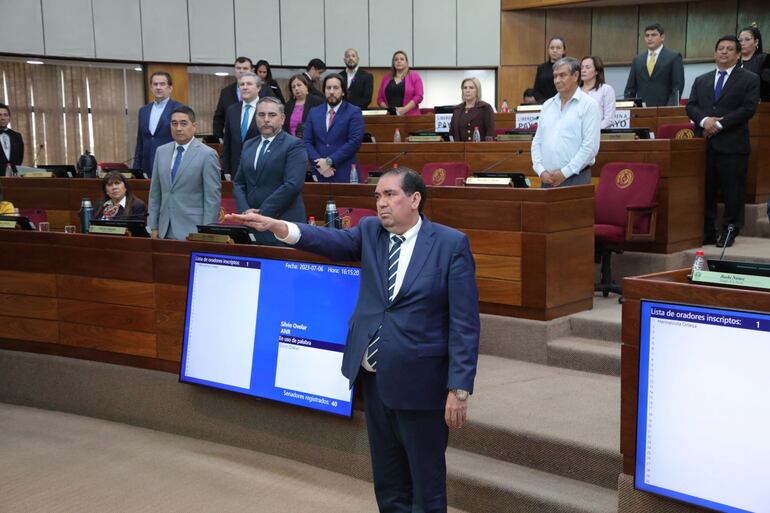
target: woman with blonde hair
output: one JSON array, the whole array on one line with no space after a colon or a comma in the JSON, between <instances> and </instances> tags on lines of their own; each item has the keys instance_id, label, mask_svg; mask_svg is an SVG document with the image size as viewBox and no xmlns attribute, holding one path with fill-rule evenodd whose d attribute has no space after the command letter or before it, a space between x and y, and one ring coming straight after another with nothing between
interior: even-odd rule
<instances>
[{"instance_id":1,"label":"woman with blonde hair","mask_svg":"<svg viewBox=\"0 0 770 513\"><path fill-rule=\"evenodd\" d=\"M464 78L461 84L462 103L456 106L453 112L449 132L454 141L472 141L475 128L478 128L481 140L492 140L495 135L495 124L493 107L482 100L480 81L475 77Z\"/></svg>"}]
</instances>

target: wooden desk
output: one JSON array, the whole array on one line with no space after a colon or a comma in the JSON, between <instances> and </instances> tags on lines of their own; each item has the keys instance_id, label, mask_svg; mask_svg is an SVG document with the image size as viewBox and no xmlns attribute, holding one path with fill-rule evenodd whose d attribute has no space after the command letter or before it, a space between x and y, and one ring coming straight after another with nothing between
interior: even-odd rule
<instances>
[{"instance_id":1,"label":"wooden desk","mask_svg":"<svg viewBox=\"0 0 770 513\"><path fill-rule=\"evenodd\" d=\"M621 425L620 448L623 455L623 468L625 474L634 475L635 471L638 384L640 323L641 309L640 303L642 299L717 307L770 312L770 294L766 292L695 284L689 283L686 277L689 271L685 269L625 279L623 287L625 301L623 305L622 326L621 415Z\"/></svg>"},{"instance_id":2,"label":"wooden desk","mask_svg":"<svg viewBox=\"0 0 770 513\"><path fill-rule=\"evenodd\" d=\"M477 278L480 290L482 312L544 320L591 308L593 292L593 189L588 186L579 187L547 190L430 187L424 212L434 221L460 229L468 235L477 265ZM0 178L8 199L21 208L43 208L54 214L51 223L54 229L59 228L53 219L69 224L76 222L81 197L85 195L93 199L100 197L100 180ZM338 206L373 208L374 186L364 185L308 183L303 192L308 214L323 220L325 202L333 196ZM146 200L149 187L148 180L131 180L132 187L139 197ZM95 251L112 238L88 236ZM231 197L231 183L223 183L224 197ZM210 251L222 250L222 246L212 245Z\"/></svg>"}]
</instances>

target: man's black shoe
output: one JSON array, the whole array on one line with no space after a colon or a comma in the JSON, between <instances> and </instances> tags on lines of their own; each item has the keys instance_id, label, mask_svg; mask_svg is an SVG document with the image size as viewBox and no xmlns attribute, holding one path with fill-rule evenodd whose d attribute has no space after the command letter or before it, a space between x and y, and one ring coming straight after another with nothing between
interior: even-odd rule
<instances>
[{"instance_id":1,"label":"man's black shoe","mask_svg":"<svg viewBox=\"0 0 770 513\"><path fill-rule=\"evenodd\" d=\"M731 232L728 238L725 233L720 233L717 239L716 246L719 247L729 247L733 246L736 236L735 232Z\"/></svg>"}]
</instances>

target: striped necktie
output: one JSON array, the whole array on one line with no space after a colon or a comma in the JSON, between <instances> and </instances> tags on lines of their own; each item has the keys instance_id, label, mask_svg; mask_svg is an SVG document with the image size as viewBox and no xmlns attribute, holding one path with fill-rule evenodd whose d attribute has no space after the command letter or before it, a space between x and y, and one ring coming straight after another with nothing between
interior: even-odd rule
<instances>
[{"instance_id":1,"label":"striped necktie","mask_svg":"<svg viewBox=\"0 0 770 513\"><path fill-rule=\"evenodd\" d=\"M405 237L395 234L390 236L391 243L389 252L388 263L388 296L389 302L392 302L395 296L395 285L401 246L405 239ZM377 358L376 354L379 348L380 332L381 326L379 326L367 349L367 354L366 359L368 364L374 369L376 369Z\"/></svg>"}]
</instances>

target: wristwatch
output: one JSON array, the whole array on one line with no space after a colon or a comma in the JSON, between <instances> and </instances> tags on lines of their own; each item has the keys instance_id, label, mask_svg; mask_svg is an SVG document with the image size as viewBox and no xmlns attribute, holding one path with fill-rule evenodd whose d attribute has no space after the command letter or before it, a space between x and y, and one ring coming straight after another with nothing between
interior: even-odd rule
<instances>
[{"instance_id":1,"label":"wristwatch","mask_svg":"<svg viewBox=\"0 0 770 513\"><path fill-rule=\"evenodd\" d=\"M325 161L328 167L333 167L333 161L330 157L326 157Z\"/></svg>"},{"instance_id":2,"label":"wristwatch","mask_svg":"<svg viewBox=\"0 0 770 513\"><path fill-rule=\"evenodd\" d=\"M468 391L461 389L451 389L451 392L455 395L457 399L461 401L465 401L468 399L469 393Z\"/></svg>"}]
</instances>

